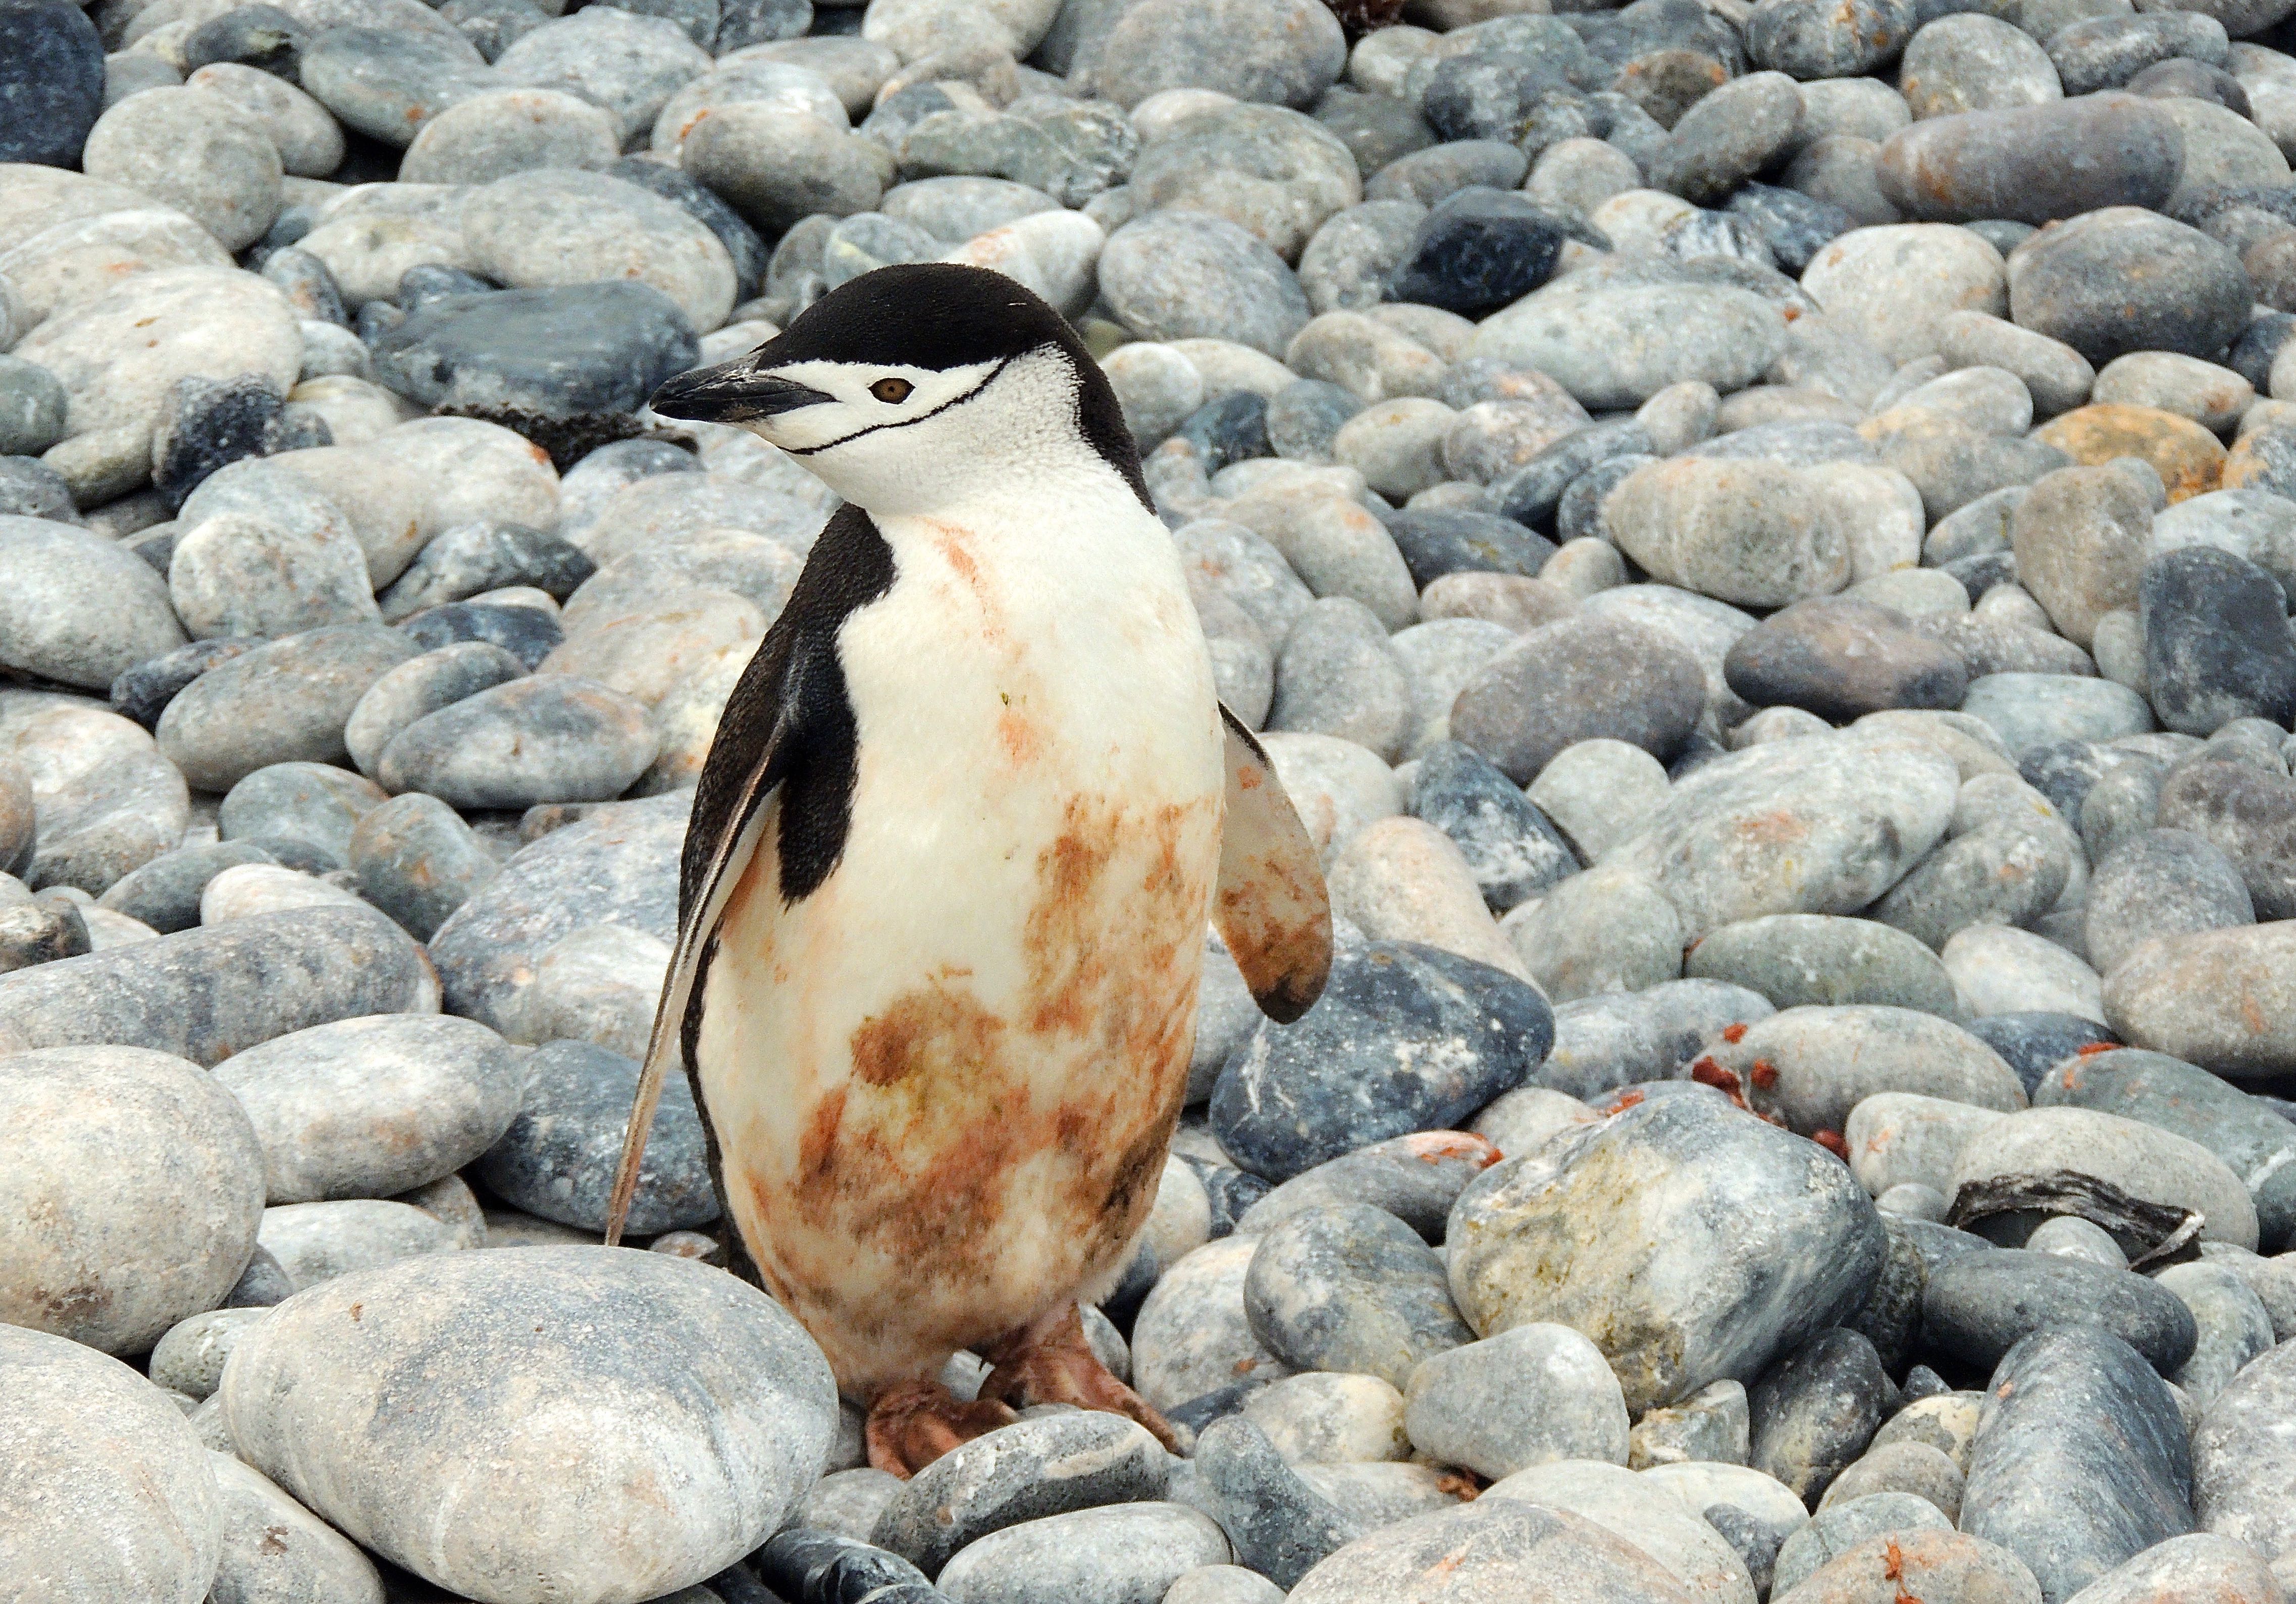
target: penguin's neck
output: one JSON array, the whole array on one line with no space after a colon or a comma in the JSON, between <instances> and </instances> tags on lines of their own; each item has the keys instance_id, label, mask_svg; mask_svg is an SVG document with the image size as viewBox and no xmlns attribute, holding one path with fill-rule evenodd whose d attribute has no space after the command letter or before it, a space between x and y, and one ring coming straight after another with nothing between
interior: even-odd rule
<instances>
[{"instance_id":1,"label":"penguin's neck","mask_svg":"<svg viewBox=\"0 0 2296 1604\"><path fill-rule=\"evenodd\" d=\"M1095 456L1088 463L1049 469L1041 462L978 495L937 499L929 509L872 514L903 576L1008 597L1034 596L1051 605L1092 605L1102 597L1114 602L1144 590L1185 597L1185 580L1168 531L1112 468Z\"/></svg>"}]
</instances>

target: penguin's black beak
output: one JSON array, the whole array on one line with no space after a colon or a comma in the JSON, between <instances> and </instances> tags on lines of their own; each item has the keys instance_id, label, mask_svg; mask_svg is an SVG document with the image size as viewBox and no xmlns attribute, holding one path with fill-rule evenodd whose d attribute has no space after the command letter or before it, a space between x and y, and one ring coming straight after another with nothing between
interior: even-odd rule
<instances>
[{"instance_id":1,"label":"penguin's black beak","mask_svg":"<svg viewBox=\"0 0 2296 1604\"><path fill-rule=\"evenodd\" d=\"M791 379L757 371L748 357L714 366L693 370L667 381L652 394L648 406L659 415L674 419L735 424L762 419L836 399L832 396Z\"/></svg>"}]
</instances>

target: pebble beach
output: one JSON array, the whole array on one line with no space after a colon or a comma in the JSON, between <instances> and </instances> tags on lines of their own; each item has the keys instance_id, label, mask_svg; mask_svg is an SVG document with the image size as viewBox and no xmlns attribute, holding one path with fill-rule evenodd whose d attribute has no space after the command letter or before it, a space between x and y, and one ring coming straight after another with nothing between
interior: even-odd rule
<instances>
[{"instance_id":1,"label":"pebble beach","mask_svg":"<svg viewBox=\"0 0 2296 1604\"><path fill-rule=\"evenodd\" d=\"M0 0L0 1604L2289 1604L2296 1576L2296 0ZM871 269L933 260L1001 271L1061 310L1115 389L1233 710L1259 736L1322 858L1336 925L1329 988L1295 1024L1272 1023L1210 934L1185 1111L1129 1267L1084 1326L1097 1355L1172 1423L1179 1453L1123 1416L1042 1404L903 1480L875 1468L817 1345L768 1295L728 1273L700 1112L671 1077L621 1247L603 1246L610 1187L673 940L687 812L723 709L838 499L799 462L743 431L648 412L664 380L744 354ZM970 1399L985 1367L960 1352L942 1378Z\"/></svg>"}]
</instances>

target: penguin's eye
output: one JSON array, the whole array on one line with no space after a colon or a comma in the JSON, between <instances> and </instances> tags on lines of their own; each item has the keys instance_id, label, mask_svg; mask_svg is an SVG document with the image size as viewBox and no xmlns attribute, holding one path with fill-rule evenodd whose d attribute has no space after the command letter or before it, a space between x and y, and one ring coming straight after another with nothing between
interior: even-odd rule
<instances>
[{"instance_id":1,"label":"penguin's eye","mask_svg":"<svg viewBox=\"0 0 2296 1604\"><path fill-rule=\"evenodd\" d=\"M914 386L910 382L898 377L887 377L877 382L870 387L871 393L881 401L890 404L898 404L905 401L913 391Z\"/></svg>"}]
</instances>

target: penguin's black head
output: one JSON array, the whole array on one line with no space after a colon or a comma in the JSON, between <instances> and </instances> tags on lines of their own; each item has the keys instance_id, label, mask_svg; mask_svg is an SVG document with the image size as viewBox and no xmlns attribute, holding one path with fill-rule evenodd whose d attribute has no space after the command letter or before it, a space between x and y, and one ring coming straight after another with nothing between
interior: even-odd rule
<instances>
[{"instance_id":1,"label":"penguin's black head","mask_svg":"<svg viewBox=\"0 0 2296 1604\"><path fill-rule=\"evenodd\" d=\"M741 426L797 457L849 500L870 511L918 510L1024 457L1037 464L1064 452L1086 451L1138 487L1137 456L1111 389L1066 321L1051 306L1012 279L988 269L952 264L909 264L873 270L823 296L779 335L743 358L673 377L655 392L650 405L661 416Z\"/></svg>"}]
</instances>

